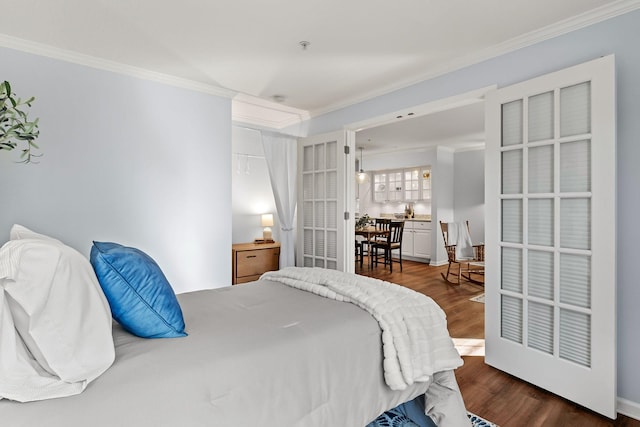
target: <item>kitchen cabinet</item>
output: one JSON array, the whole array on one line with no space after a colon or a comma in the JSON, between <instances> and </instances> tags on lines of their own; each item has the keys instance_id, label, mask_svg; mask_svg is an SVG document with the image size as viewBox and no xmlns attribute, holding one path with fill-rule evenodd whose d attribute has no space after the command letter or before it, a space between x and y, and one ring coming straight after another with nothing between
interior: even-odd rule
<instances>
[{"instance_id":1,"label":"kitchen cabinet","mask_svg":"<svg viewBox=\"0 0 640 427\"><path fill-rule=\"evenodd\" d=\"M374 202L378 202L382 203L388 200L387 183L387 173L373 173L373 187L374 185L373 194Z\"/></svg>"},{"instance_id":2,"label":"kitchen cabinet","mask_svg":"<svg viewBox=\"0 0 640 427\"><path fill-rule=\"evenodd\" d=\"M431 169L432 168L428 167L421 168L419 173L420 187L420 200L430 200L432 196L431 185Z\"/></svg>"},{"instance_id":3,"label":"kitchen cabinet","mask_svg":"<svg viewBox=\"0 0 640 427\"><path fill-rule=\"evenodd\" d=\"M414 201L419 200L420 196L420 170L416 168L417 169L405 170L404 173L404 184L405 192L404 201Z\"/></svg>"},{"instance_id":4,"label":"kitchen cabinet","mask_svg":"<svg viewBox=\"0 0 640 427\"><path fill-rule=\"evenodd\" d=\"M403 258L407 257L407 259L425 260L431 258L431 222L427 221L407 220L405 224L403 232L402 251Z\"/></svg>"},{"instance_id":5,"label":"kitchen cabinet","mask_svg":"<svg viewBox=\"0 0 640 427\"><path fill-rule=\"evenodd\" d=\"M373 195L374 201L382 203L390 201L402 201L404 196L403 191L403 173L400 169L399 171L392 171L378 172L373 174L373 180L374 188Z\"/></svg>"},{"instance_id":6,"label":"kitchen cabinet","mask_svg":"<svg viewBox=\"0 0 640 427\"><path fill-rule=\"evenodd\" d=\"M373 189L372 193L373 201L378 203L393 202L413 202L431 199L431 168L427 166L408 169L377 171L372 173L373 177Z\"/></svg>"},{"instance_id":7,"label":"kitchen cabinet","mask_svg":"<svg viewBox=\"0 0 640 427\"><path fill-rule=\"evenodd\" d=\"M404 196L403 191L403 171L392 171L387 174L388 178L388 201L402 201Z\"/></svg>"}]
</instances>

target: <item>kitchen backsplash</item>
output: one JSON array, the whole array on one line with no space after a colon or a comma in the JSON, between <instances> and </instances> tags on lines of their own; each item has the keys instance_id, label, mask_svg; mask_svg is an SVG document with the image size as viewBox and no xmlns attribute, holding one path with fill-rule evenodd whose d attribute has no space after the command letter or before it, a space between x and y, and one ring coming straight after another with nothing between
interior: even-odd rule
<instances>
[{"instance_id":1,"label":"kitchen backsplash","mask_svg":"<svg viewBox=\"0 0 640 427\"><path fill-rule=\"evenodd\" d=\"M403 218L406 204L404 203L396 203L374 204L362 203L362 199L359 203L356 204L357 216L360 216L366 214L373 218L378 217L382 218L386 217L393 218L397 214ZM431 203L413 203L414 219L431 220Z\"/></svg>"}]
</instances>

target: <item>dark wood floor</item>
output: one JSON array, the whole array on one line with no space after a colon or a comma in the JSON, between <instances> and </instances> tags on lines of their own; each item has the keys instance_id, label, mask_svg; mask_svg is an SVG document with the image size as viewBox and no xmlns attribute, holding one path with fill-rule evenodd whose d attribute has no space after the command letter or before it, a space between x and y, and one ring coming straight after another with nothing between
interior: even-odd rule
<instances>
[{"instance_id":1,"label":"dark wood floor","mask_svg":"<svg viewBox=\"0 0 640 427\"><path fill-rule=\"evenodd\" d=\"M621 415L614 421L596 414L559 397L486 365L482 356L463 356L465 364L455 372L467 409L472 412L504 427L563 426L633 426L640 427L640 421ZM440 272L446 272L446 267L432 267L425 264L408 261L403 261L403 272L399 272L399 265L394 263L393 273L381 265L373 269L368 269L365 256L365 263L362 269L356 266L356 273L400 284L430 296L443 308L447 315L449 332L452 338L484 339L484 304L468 300L483 292L483 287L466 282L460 286L450 285L442 279Z\"/></svg>"}]
</instances>

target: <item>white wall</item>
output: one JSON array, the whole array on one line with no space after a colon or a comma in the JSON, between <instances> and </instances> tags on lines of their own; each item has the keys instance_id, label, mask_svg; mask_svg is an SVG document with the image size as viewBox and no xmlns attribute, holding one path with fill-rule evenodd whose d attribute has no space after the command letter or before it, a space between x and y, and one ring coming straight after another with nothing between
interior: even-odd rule
<instances>
[{"instance_id":1,"label":"white wall","mask_svg":"<svg viewBox=\"0 0 640 427\"><path fill-rule=\"evenodd\" d=\"M484 242L484 221L485 217L484 212L484 160L485 150L474 150L472 151L463 151L454 153L454 180L453 184L454 204L454 221L469 221L472 241L474 243L480 243Z\"/></svg>"},{"instance_id":2,"label":"white wall","mask_svg":"<svg viewBox=\"0 0 640 427\"><path fill-rule=\"evenodd\" d=\"M615 172L617 180L617 244L618 396L633 405L640 415L640 370L636 368L640 349L636 325L640 324L640 294L635 267L640 230L637 215L640 210L640 195L637 188L640 178L640 145L638 141L640 130L640 56L637 46L640 35L640 9L626 14L559 36L514 51L354 105L313 118L309 124L310 135L336 130L360 121L496 84L502 87L585 62L609 54L615 54L617 89L616 97L617 107L617 167Z\"/></svg>"},{"instance_id":3,"label":"white wall","mask_svg":"<svg viewBox=\"0 0 640 427\"><path fill-rule=\"evenodd\" d=\"M88 256L92 240L116 242L143 250L156 260L177 292L229 285L231 280L230 250L231 234L231 100L12 50L0 48L2 78L10 81L15 92L21 97L36 96L31 113L35 117L39 117L41 134L38 140L43 156L37 165L14 164L17 153L0 152L0 243L7 241L10 225L17 223L58 238Z\"/></svg>"},{"instance_id":4,"label":"white wall","mask_svg":"<svg viewBox=\"0 0 640 427\"><path fill-rule=\"evenodd\" d=\"M446 147L437 147L435 164L432 170L432 190L433 194L432 207L432 252L431 265L440 265L446 263L448 259L439 222L450 222L454 220L454 175L454 151Z\"/></svg>"},{"instance_id":5,"label":"white wall","mask_svg":"<svg viewBox=\"0 0 640 427\"><path fill-rule=\"evenodd\" d=\"M268 170L263 148L260 132L242 127L233 126L232 133L233 146L232 163L232 206L233 222L232 239L233 243L251 242L256 238L262 238L263 232L260 221L261 213L272 213L274 217L274 225L272 229L274 240L278 241L280 229ZM249 167L247 170L247 162L249 162Z\"/></svg>"}]
</instances>

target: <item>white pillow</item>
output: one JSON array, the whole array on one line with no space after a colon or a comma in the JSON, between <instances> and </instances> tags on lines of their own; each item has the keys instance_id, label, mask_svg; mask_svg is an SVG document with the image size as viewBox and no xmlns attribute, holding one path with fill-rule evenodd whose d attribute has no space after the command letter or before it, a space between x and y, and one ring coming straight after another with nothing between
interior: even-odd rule
<instances>
[{"instance_id":1,"label":"white pillow","mask_svg":"<svg viewBox=\"0 0 640 427\"><path fill-rule=\"evenodd\" d=\"M10 240L31 239L35 239L48 240L56 242L62 244L62 242L54 238L33 231L23 226L18 224L14 224L10 231Z\"/></svg>"},{"instance_id":2,"label":"white pillow","mask_svg":"<svg viewBox=\"0 0 640 427\"><path fill-rule=\"evenodd\" d=\"M82 383L81 391L91 381L104 372L113 362L115 355L112 334L112 322L109 306L88 260L78 252L56 240L34 233L34 238L23 238L30 230L24 229L17 232L18 239L7 242L0 250L0 291L4 290L6 308L10 311L15 329L39 366L62 383ZM35 400L60 396L60 389L50 396L41 393L33 399L29 399L29 392L25 390L26 397L0 396L17 400ZM0 324L0 341L7 337L7 321ZM0 383L19 380L13 378L0 378ZM25 384L37 382L34 378L24 378ZM2 359L7 356L2 347ZM22 363L34 364L33 360Z\"/></svg>"}]
</instances>

